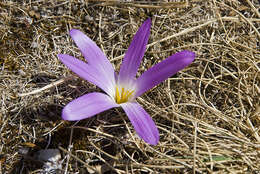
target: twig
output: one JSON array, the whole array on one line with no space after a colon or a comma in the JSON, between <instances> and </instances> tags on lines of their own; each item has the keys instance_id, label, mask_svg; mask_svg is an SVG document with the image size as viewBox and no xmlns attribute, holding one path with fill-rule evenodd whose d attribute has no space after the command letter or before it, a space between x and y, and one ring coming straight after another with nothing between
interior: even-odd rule
<instances>
[{"instance_id":1,"label":"twig","mask_svg":"<svg viewBox=\"0 0 260 174\"><path fill-rule=\"evenodd\" d=\"M99 0L97 1L103 3L97 5L104 6L122 6L133 7L140 8L157 9L164 9L181 8L187 8L189 4L188 1L182 2L162 2L157 5L152 4L152 2L149 2L143 1L143 3L133 3L125 2L114 0ZM90 0L92 1L96 1L98 0Z\"/></svg>"},{"instance_id":2,"label":"twig","mask_svg":"<svg viewBox=\"0 0 260 174\"><path fill-rule=\"evenodd\" d=\"M95 171L97 170L93 167L89 165L82 160L76 156L74 155L70 152L63 148L64 147L59 146L58 148L62 151L68 154L76 160L82 164L84 165L82 166L86 166L85 167L90 169L94 171Z\"/></svg>"},{"instance_id":3,"label":"twig","mask_svg":"<svg viewBox=\"0 0 260 174\"><path fill-rule=\"evenodd\" d=\"M73 74L72 76L66 77L63 78L50 84L43 87L27 93L18 93L18 96L21 97L22 97L35 94L39 93L45 90L49 89L53 87L57 87L56 86L61 84L68 80L72 79L73 76L74 78Z\"/></svg>"},{"instance_id":4,"label":"twig","mask_svg":"<svg viewBox=\"0 0 260 174\"><path fill-rule=\"evenodd\" d=\"M193 155L193 174L196 174L196 156L197 142L197 123L195 120L194 125L194 140Z\"/></svg>"},{"instance_id":5,"label":"twig","mask_svg":"<svg viewBox=\"0 0 260 174\"><path fill-rule=\"evenodd\" d=\"M237 10L230 6L224 3L220 3L220 5L222 5L234 11L235 12L243 19L251 26L259 38L260 40L260 32L259 34L258 30L248 18L247 18Z\"/></svg>"},{"instance_id":6,"label":"twig","mask_svg":"<svg viewBox=\"0 0 260 174\"><path fill-rule=\"evenodd\" d=\"M203 27L211 24L219 20L230 21L239 21L239 18L231 17L222 17L220 18L214 18L209 20L204 23L194 27L188 28L184 30L183 30L180 32L169 36L159 40L151 43L147 45L147 49L152 46L154 45L168 40L185 34L191 32L192 32ZM124 56L124 54L121 55L112 59L111 61L114 61L122 59ZM247 18L247 22L248 20L251 24L250 19L248 19ZM258 21L258 19L254 19L257 21Z\"/></svg>"},{"instance_id":7,"label":"twig","mask_svg":"<svg viewBox=\"0 0 260 174\"><path fill-rule=\"evenodd\" d=\"M246 0L247 2L253 10L257 15L260 19L260 14L256 8L255 7L250 0Z\"/></svg>"}]
</instances>

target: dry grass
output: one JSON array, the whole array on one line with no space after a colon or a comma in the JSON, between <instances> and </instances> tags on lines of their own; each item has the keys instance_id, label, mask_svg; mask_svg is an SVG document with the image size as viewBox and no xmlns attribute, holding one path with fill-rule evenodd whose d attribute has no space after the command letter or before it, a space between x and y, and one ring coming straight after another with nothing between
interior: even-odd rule
<instances>
[{"instance_id":1,"label":"dry grass","mask_svg":"<svg viewBox=\"0 0 260 174\"><path fill-rule=\"evenodd\" d=\"M101 173L260 173L260 137L259 133L260 121L260 86L260 41L260 23L259 0L241 0L193 0L182 3L147 1L134 2L130 1L121 2L117 1L77 1L57 0L53 1L1 0L0 5L0 62L1 66L0 81L1 102L0 125L0 173L43 173L40 165L36 165L32 156L38 149L59 148L63 156L62 169L55 173L87 173L91 169ZM196 51L197 57L193 64L137 99L146 109L158 126L160 133L160 143L156 146L149 146L137 137L132 126L122 110L118 109L109 110L92 118L77 122L67 122L60 119L62 107L75 98L89 92L99 90L93 85L75 76L56 58L58 53L69 54L83 58L68 34L69 29L74 28L82 30L100 46L118 70L123 56L134 34L143 21L148 17L152 17L152 26L148 49L145 55L140 73L175 52L186 49ZM20 97L19 94L35 91ZM22 155L25 150L30 151Z\"/></svg>"}]
</instances>

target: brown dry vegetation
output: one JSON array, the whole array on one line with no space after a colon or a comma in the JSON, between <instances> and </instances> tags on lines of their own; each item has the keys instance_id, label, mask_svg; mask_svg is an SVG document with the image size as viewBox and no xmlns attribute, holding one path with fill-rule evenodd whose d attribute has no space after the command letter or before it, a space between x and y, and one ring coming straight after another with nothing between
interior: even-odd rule
<instances>
[{"instance_id":1,"label":"brown dry vegetation","mask_svg":"<svg viewBox=\"0 0 260 174\"><path fill-rule=\"evenodd\" d=\"M1 0L0 5L0 84L1 102L0 125L0 173L42 173L42 169L33 158L33 154L40 149L51 148L58 148L62 155L62 169L55 173L89 173L91 168L99 173L260 173L260 105L259 101L260 91L260 48L260 21L259 0L192 0L181 3L148 1L93 1L41 0L37 1L21 0ZM140 69L140 73L174 53L186 49L196 52L197 58L191 65L140 97L138 101L150 114L158 126L160 133L160 143L156 146L150 146L139 139L122 109L112 109L89 119L78 122L69 122L61 120L61 111L64 105L77 97L92 91L98 91L97 87L77 77L57 59L57 53L69 54L82 58L80 52L71 39L68 32L71 28L77 28L84 32L100 46L117 70L133 36L143 21L150 16L152 20L152 28L147 51Z\"/></svg>"}]
</instances>

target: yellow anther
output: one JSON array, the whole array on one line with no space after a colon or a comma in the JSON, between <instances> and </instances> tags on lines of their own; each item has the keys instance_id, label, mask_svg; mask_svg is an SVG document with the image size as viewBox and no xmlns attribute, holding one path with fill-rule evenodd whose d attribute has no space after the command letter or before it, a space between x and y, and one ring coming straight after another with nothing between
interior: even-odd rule
<instances>
[{"instance_id":1,"label":"yellow anther","mask_svg":"<svg viewBox=\"0 0 260 174\"><path fill-rule=\"evenodd\" d=\"M119 100L120 100L118 87L116 87L116 95L115 98L117 104Z\"/></svg>"},{"instance_id":2,"label":"yellow anther","mask_svg":"<svg viewBox=\"0 0 260 174\"><path fill-rule=\"evenodd\" d=\"M127 102L131 96L133 94L134 90L130 91L132 90L127 90L124 88L121 89L121 91L120 93L118 87L116 87L115 99L116 103L120 104L123 103Z\"/></svg>"},{"instance_id":3,"label":"yellow anther","mask_svg":"<svg viewBox=\"0 0 260 174\"><path fill-rule=\"evenodd\" d=\"M131 91L127 91L126 98L128 98L133 94L134 90L133 91L129 92Z\"/></svg>"},{"instance_id":4,"label":"yellow anther","mask_svg":"<svg viewBox=\"0 0 260 174\"><path fill-rule=\"evenodd\" d=\"M124 92L124 88L122 88L121 95L121 100L124 100L125 95L124 94L125 90Z\"/></svg>"}]
</instances>

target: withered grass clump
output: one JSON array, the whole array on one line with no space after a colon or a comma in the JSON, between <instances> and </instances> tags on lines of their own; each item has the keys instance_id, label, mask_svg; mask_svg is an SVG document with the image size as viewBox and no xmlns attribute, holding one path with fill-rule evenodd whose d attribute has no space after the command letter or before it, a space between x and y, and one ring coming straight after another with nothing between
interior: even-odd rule
<instances>
[{"instance_id":1,"label":"withered grass clump","mask_svg":"<svg viewBox=\"0 0 260 174\"><path fill-rule=\"evenodd\" d=\"M220 0L194 0L182 2L130 1L67 1L62 0L52 1L21 1L5 0L0 2L0 63L1 67L0 80L1 105L0 122L0 173L41 173L44 169L35 160L33 156L39 149L55 148L60 150L63 159L61 168L58 173L129 173L260 173L260 104L259 100L260 92L260 30L260 6L257 0L238 1ZM149 146L139 139L125 114L119 109L109 110L89 119L78 122L69 122L61 120L61 109L73 99L87 93L99 90L93 85L73 75L57 58L57 53L70 54L83 59L82 55L69 36L68 31L73 28L80 29L96 42L106 54L117 70L134 34L143 21L149 17L152 19L151 35L147 51L140 69L140 73L176 52L186 49L196 52L197 57L194 63L138 99L155 121L160 131L160 143L156 146Z\"/></svg>"}]
</instances>

